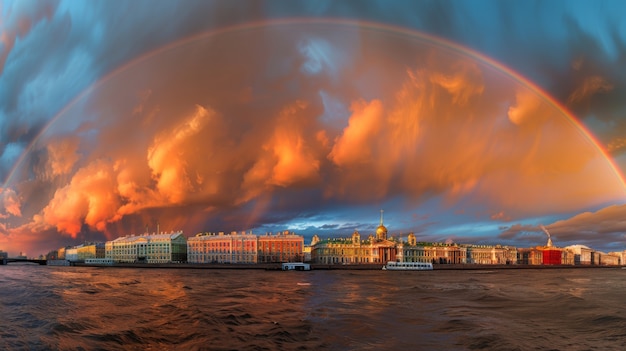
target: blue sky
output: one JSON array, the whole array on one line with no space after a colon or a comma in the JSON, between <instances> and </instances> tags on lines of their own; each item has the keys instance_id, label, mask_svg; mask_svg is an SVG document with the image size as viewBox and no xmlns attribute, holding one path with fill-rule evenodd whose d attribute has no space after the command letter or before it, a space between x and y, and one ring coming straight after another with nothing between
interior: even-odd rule
<instances>
[{"instance_id":1,"label":"blue sky","mask_svg":"<svg viewBox=\"0 0 626 351\"><path fill-rule=\"evenodd\" d=\"M358 230L364 235L374 231L382 207L391 235L402 236L413 230L422 240L513 244L521 247L544 244L540 223L550 230L556 245L579 243L607 251L626 249L623 192L605 158L561 114L542 94L466 53L450 53L444 44L430 43L403 30L445 39L498 62L520 74L574 114L623 174L626 168L626 71L626 24L620 17L626 6L622 1L163 1L118 1L4 1L0 8L0 177L4 184L0 250L37 254L86 240L105 240L149 227L184 231L191 236L198 231L252 230L256 232L292 230L306 235L339 236Z\"/></svg>"}]
</instances>

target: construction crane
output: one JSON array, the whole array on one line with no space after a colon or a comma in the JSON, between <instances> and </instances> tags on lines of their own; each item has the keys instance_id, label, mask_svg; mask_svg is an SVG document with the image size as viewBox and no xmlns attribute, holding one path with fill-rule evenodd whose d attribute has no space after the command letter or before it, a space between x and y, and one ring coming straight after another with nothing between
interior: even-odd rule
<instances>
[{"instance_id":1,"label":"construction crane","mask_svg":"<svg viewBox=\"0 0 626 351\"><path fill-rule=\"evenodd\" d=\"M542 225L540 225L540 227L548 237L547 245L545 246L550 247L554 246L553 245L551 238L551 236L548 230Z\"/></svg>"}]
</instances>

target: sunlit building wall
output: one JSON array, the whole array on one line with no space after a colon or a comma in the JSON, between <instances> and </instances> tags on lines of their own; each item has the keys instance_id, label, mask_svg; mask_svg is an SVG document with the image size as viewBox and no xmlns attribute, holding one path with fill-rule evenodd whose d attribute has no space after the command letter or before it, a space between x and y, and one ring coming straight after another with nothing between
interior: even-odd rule
<instances>
[{"instance_id":1,"label":"sunlit building wall","mask_svg":"<svg viewBox=\"0 0 626 351\"><path fill-rule=\"evenodd\" d=\"M112 259L116 262L125 263L162 263L187 262L187 240L181 231L172 233L146 234L138 236L133 235L129 236L120 237L112 241L105 242L105 256Z\"/></svg>"},{"instance_id":2,"label":"sunlit building wall","mask_svg":"<svg viewBox=\"0 0 626 351\"><path fill-rule=\"evenodd\" d=\"M432 258L427 256L427 251L425 246L405 243L398 245L398 257L399 261L404 262L413 262L432 263Z\"/></svg>"},{"instance_id":3,"label":"sunlit building wall","mask_svg":"<svg viewBox=\"0 0 626 351\"><path fill-rule=\"evenodd\" d=\"M187 239L188 263L195 263L257 263L258 259L258 240L257 236L251 233L247 234L243 232L239 234L235 232L226 235L222 232L217 234L213 233L200 233L193 237Z\"/></svg>"},{"instance_id":4,"label":"sunlit building wall","mask_svg":"<svg viewBox=\"0 0 626 351\"><path fill-rule=\"evenodd\" d=\"M274 235L269 234L258 236L258 262L261 263L297 262L303 261L304 257L303 253L304 245L304 237L291 232L285 231L283 233Z\"/></svg>"},{"instance_id":5,"label":"sunlit building wall","mask_svg":"<svg viewBox=\"0 0 626 351\"><path fill-rule=\"evenodd\" d=\"M619 256L616 255L599 252L598 251L599 259L599 263L597 264L604 266L615 266L619 265L620 260Z\"/></svg>"},{"instance_id":6,"label":"sunlit building wall","mask_svg":"<svg viewBox=\"0 0 626 351\"><path fill-rule=\"evenodd\" d=\"M462 264L467 262L467 250L465 247L461 247L455 244L433 243L428 244L424 244L425 255L429 258L431 263L436 264Z\"/></svg>"},{"instance_id":7,"label":"sunlit building wall","mask_svg":"<svg viewBox=\"0 0 626 351\"><path fill-rule=\"evenodd\" d=\"M67 248L65 247L64 247L57 250L57 259L60 260L65 260L65 256Z\"/></svg>"},{"instance_id":8,"label":"sunlit building wall","mask_svg":"<svg viewBox=\"0 0 626 351\"><path fill-rule=\"evenodd\" d=\"M567 265L574 265L575 263L575 253L570 250L565 249L561 249L561 260L562 264Z\"/></svg>"},{"instance_id":9,"label":"sunlit building wall","mask_svg":"<svg viewBox=\"0 0 626 351\"><path fill-rule=\"evenodd\" d=\"M88 258L105 258L105 243L90 243L86 244L75 247L77 248L78 261L83 261Z\"/></svg>"},{"instance_id":10,"label":"sunlit building wall","mask_svg":"<svg viewBox=\"0 0 626 351\"><path fill-rule=\"evenodd\" d=\"M626 263L626 249L625 251L617 252L611 252L608 254L618 257L619 263L617 264L621 265L625 265Z\"/></svg>"},{"instance_id":11,"label":"sunlit building wall","mask_svg":"<svg viewBox=\"0 0 626 351\"><path fill-rule=\"evenodd\" d=\"M398 242L386 239L386 231L378 230L376 237L371 235L365 240L361 240L360 235L357 230L352 234L351 238L332 238L321 240L317 239L311 249L311 262L319 264L360 264L385 263L389 261L396 261L398 258Z\"/></svg>"},{"instance_id":12,"label":"sunlit building wall","mask_svg":"<svg viewBox=\"0 0 626 351\"><path fill-rule=\"evenodd\" d=\"M430 243L417 242L410 233L407 242L398 245L398 261L409 262L418 262L438 264L463 264L467 262L467 248L465 247L454 244Z\"/></svg>"},{"instance_id":13,"label":"sunlit building wall","mask_svg":"<svg viewBox=\"0 0 626 351\"><path fill-rule=\"evenodd\" d=\"M543 261L543 254L541 250L537 248L517 248L517 260L518 264L527 265L541 265Z\"/></svg>"},{"instance_id":14,"label":"sunlit building wall","mask_svg":"<svg viewBox=\"0 0 626 351\"><path fill-rule=\"evenodd\" d=\"M518 258L518 253L516 248L512 247L496 245L497 246L483 245L467 245L467 264L517 264Z\"/></svg>"},{"instance_id":15,"label":"sunlit building wall","mask_svg":"<svg viewBox=\"0 0 626 351\"><path fill-rule=\"evenodd\" d=\"M594 262L596 254L594 250L586 246L582 245L572 245L564 248L573 254L574 258L574 265L588 265L595 264Z\"/></svg>"},{"instance_id":16,"label":"sunlit building wall","mask_svg":"<svg viewBox=\"0 0 626 351\"><path fill-rule=\"evenodd\" d=\"M70 247L72 248L67 248L65 251L65 259L72 262L76 262L79 260L78 257L78 249L75 247Z\"/></svg>"}]
</instances>

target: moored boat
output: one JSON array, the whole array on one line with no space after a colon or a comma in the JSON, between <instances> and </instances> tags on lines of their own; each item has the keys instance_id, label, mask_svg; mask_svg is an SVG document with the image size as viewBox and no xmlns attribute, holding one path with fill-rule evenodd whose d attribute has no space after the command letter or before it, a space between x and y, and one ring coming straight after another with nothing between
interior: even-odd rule
<instances>
[{"instance_id":1,"label":"moored boat","mask_svg":"<svg viewBox=\"0 0 626 351\"><path fill-rule=\"evenodd\" d=\"M433 270L433 266L432 263L416 262L400 262L390 261L381 269L386 270Z\"/></svg>"},{"instance_id":2,"label":"moored boat","mask_svg":"<svg viewBox=\"0 0 626 351\"><path fill-rule=\"evenodd\" d=\"M306 263L298 262L290 262L288 263L282 263L282 270L285 271L291 270L302 271L307 271L311 270L310 264Z\"/></svg>"}]
</instances>

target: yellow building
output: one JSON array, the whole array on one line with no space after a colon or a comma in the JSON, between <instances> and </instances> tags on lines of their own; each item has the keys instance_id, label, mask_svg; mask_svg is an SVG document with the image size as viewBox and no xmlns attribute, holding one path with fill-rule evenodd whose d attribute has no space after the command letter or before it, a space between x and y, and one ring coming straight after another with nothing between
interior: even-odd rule
<instances>
[{"instance_id":1,"label":"yellow building","mask_svg":"<svg viewBox=\"0 0 626 351\"><path fill-rule=\"evenodd\" d=\"M76 252L78 261L83 261L88 258L105 258L106 253L105 252L105 243L88 243L76 247Z\"/></svg>"},{"instance_id":2,"label":"yellow building","mask_svg":"<svg viewBox=\"0 0 626 351\"><path fill-rule=\"evenodd\" d=\"M112 258L115 262L126 263L162 263L187 262L187 240L181 231L171 233L147 234L136 236L134 235L121 237L105 243L105 252L106 258Z\"/></svg>"},{"instance_id":3,"label":"yellow building","mask_svg":"<svg viewBox=\"0 0 626 351\"><path fill-rule=\"evenodd\" d=\"M439 264L459 264L466 263L467 252L465 247L461 247L455 244L431 243L418 243L414 234L410 233L407 238L407 242L398 245L398 261L405 262L417 262Z\"/></svg>"},{"instance_id":4,"label":"yellow building","mask_svg":"<svg viewBox=\"0 0 626 351\"><path fill-rule=\"evenodd\" d=\"M389 261L396 261L398 250L397 248L398 242L387 239L388 230L383 223L382 210L381 217L379 226L376 228L375 235L371 235L365 240L361 240L361 235L356 229L350 238L332 238L321 240L316 234L312 240L311 251L311 262L319 264L385 264Z\"/></svg>"}]
</instances>

